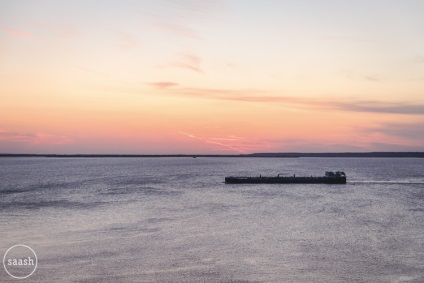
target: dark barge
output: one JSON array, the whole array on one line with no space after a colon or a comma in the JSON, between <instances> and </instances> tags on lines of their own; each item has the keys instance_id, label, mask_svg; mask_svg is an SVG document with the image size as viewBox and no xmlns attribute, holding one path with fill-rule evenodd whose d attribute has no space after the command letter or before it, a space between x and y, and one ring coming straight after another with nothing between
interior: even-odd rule
<instances>
[{"instance_id":1,"label":"dark barge","mask_svg":"<svg viewBox=\"0 0 424 283\"><path fill-rule=\"evenodd\" d=\"M346 184L346 176L344 172L339 171L335 172L327 171L324 176L320 176L316 177L312 176L308 177L296 177L295 175L291 176L280 176L280 173L276 176L268 176L246 177L239 177L233 176L225 177L225 183L232 184L239 184L248 183L255 184L266 183L270 184L277 183L287 183L310 184Z\"/></svg>"}]
</instances>

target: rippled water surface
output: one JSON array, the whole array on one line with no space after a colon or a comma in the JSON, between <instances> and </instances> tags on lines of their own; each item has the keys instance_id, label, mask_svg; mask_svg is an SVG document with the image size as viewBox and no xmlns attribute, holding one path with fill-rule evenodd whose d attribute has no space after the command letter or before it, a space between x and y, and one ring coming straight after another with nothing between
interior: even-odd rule
<instances>
[{"instance_id":1,"label":"rippled water surface","mask_svg":"<svg viewBox=\"0 0 424 283\"><path fill-rule=\"evenodd\" d=\"M424 282L424 159L354 158L92 158L0 158L0 249L2 257L8 248L16 244L26 244L34 249L39 259L37 270L26 282ZM327 185L323 184L227 185L223 183L225 175L275 175L279 173L302 175L322 175L327 170L344 170L349 180L346 185ZM0 269L0 282L17 282Z\"/></svg>"}]
</instances>

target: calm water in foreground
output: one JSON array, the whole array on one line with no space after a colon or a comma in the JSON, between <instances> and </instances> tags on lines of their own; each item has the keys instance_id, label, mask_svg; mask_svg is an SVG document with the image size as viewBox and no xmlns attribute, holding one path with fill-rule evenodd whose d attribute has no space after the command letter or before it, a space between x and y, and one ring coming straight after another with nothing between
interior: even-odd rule
<instances>
[{"instance_id":1,"label":"calm water in foreground","mask_svg":"<svg viewBox=\"0 0 424 283\"><path fill-rule=\"evenodd\" d=\"M7 249L16 244L26 244L34 249L39 259L37 271L23 282L424 282L424 159L322 158L111 158L0 158L0 250L2 259ZM348 185L227 185L223 182L225 175L275 175L279 173L302 175L323 175L325 170L344 170L348 176ZM19 281L10 277L1 266L0 282L14 282Z\"/></svg>"}]
</instances>

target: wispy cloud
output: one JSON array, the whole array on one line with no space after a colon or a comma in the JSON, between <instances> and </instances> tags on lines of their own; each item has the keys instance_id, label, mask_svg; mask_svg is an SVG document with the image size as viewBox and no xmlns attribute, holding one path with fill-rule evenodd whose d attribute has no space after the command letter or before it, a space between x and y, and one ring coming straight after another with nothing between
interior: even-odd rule
<instances>
[{"instance_id":1,"label":"wispy cloud","mask_svg":"<svg viewBox=\"0 0 424 283\"><path fill-rule=\"evenodd\" d=\"M380 126L367 127L360 129L360 132L371 134L380 134L397 137L415 140L424 140L424 122L414 122L412 123L387 123L379 125Z\"/></svg>"},{"instance_id":2,"label":"wispy cloud","mask_svg":"<svg viewBox=\"0 0 424 283\"><path fill-rule=\"evenodd\" d=\"M171 23L160 23L156 25L159 29L170 34L193 39L201 39L201 37L196 30L193 29L187 26L181 24Z\"/></svg>"},{"instance_id":3,"label":"wispy cloud","mask_svg":"<svg viewBox=\"0 0 424 283\"><path fill-rule=\"evenodd\" d=\"M155 87L160 89L164 89L180 85L178 83L165 81L163 82L159 82L147 83L147 84Z\"/></svg>"},{"instance_id":4,"label":"wispy cloud","mask_svg":"<svg viewBox=\"0 0 424 283\"><path fill-rule=\"evenodd\" d=\"M25 38L30 38L34 37L34 35L30 33L23 31L10 28L4 27L1 28L1 30L9 34Z\"/></svg>"},{"instance_id":5,"label":"wispy cloud","mask_svg":"<svg viewBox=\"0 0 424 283\"><path fill-rule=\"evenodd\" d=\"M225 0L157 0L158 3L157 8L153 13L149 13L147 16L151 18L153 26L159 30L170 35L188 39L192 39L196 40L203 39L203 35L199 33L200 28L198 28L202 23L219 20L222 21L222 17L226 15L228 11L228 6Z\"/></svg>"},{"instance_id":6,"label":"wispy cloud","mask_svg":"<svg viewBox=\"0 0 424 283\"><path fill-rule=\"evenodd\" d=\"M236 141L240 140L240 138L226 137L222 138L210 138L210 140L217 141Z\"/></svg>"},{"instance_id":7,"label":"wispy cloud","mask_svg":"<svg viewBox=\"0 0 424 283\"><path fill-rule=\"evenodd\" d=\"M110 76L107 73L96 70L82 66L78 65L75 65L73 66L85 72L87 72L98 75L103 76Z\"/></svg>"},{"instance_id":8,"label":"wispy cloud","mask_svg":"<svg viewBox=\"0 0 424 283\"><path fill-rule=\"evenodd\" d=\"M201 58L193 54L180 54L178 59L175 62L171 64L172 66L181 68L196 72L197 73L204 73L201 67Z\"/></svg>"},{"instance_id":9,"label":"wispy cloud","mask_svg":"<svg viewBox=\"0 0 424 283\"><path fill-rule=\"evenodd\" d=\"M37 138L37 134L33 133L24 132L8 131L0 131L0 140L9 140L17 142L29 142L33 141Z\"/></svg>"},{"instance_id":10,"label":"wispy cloud","mask_svg":"<svg viewBox=\"0 0 424 283\"><path fill-rule=\"evenodd\" d=\"M380 80L381 79L377 76L369 75L363 75L363 78L368 81L375 82L379 82Z\"/></svg>"},{"instance_id":11,"label":"wispy cloud","mask_svg":"<svg viewBox=\"0 0 424 283\"><path fill-rule=\"evenodd\" d=\"M278 105L299 109L318 110L327 110L356 112L367 113L378 113L410 115L424 115L424 104L409 102L410 101L388 102L369 100L359 100L344 98L337 99L333 97L313 98L294 96L276 95L266 90L256 89L223 89L201 88L193 88L185 87L175 82L162 82L157 83L152 83L163 95L182 96L204 99L220 100L225 101L237 101L249 103L258 103ZM143 89L135 88L123 87L115 90L117 91L138 94L144 93Z\"/></svg>"},{"instance_id":12,"label":"wispy cloud","mask_svg":"<svg viewBox=\"0 0 424 283\"><path fill-rule=\"evenodd\" d=\"M255 151L267 149L271 149L270 143L266 141L260 140L250 140L240 137L233 135L224 135L221 137L211 137L201 138L195 135L185 132L180 131L182 132L178 132L185 135L191 138L196 139L205 143L214 144L212 145L217 145L227 150L240 152L241 153L255 152Z\"/></svg>"},{"instance_id":13,"label":"wispy cloud","mask_svg":"<svg viewBox=\"0 0 424 283\"><path fill-rule=\"evenodd\" d=\"M415 115L424 115L424 104L414 104L406 102L393 103L377 101L338 101L327 99L316 99L287 96L274 96L266 95L268 92L261 90L237 90L215 89L181 88L176 93L183 95L187 95L214 99L236 101L272 103L281 103L307 107L320 108L338 110L357 112L384 113Z\"/></svg>"},{"instance_id":14,"label":"wispy cloud","mask_svg":"<svg viewBox=\"0 0 424 283\"><path fill-rule=\"evenodd\" d=\"M205 143L213 144L214 145L218 145L218 146L227 150L235 151L243 153L247 152L244 150L239 148L239 146L231 145L227 143L222 142L221 140L219 141L218 142L216 138L213 139L209 138L202 138L197 136L193 134L188 133L183 131L179 131L179 133L184 135L190 138L195 139L201 141Z\"/></svg>"},{"instance_id":15,"label":"wispy cloud","mask_svg":"<svg viewBox=\"0 0 424 283\"><path fill-rule=\"evenodd\" d=\"M219 145L219 146L224 147L228 149L237 151L242 153L246 153L246 151L236 147L229 145L219 142L216 141L206 140L207 143Z\"/></svg>"},{"instance_id":16,"label":"wispy cloud","mask_svg":"<svg viewBox=\"0 0 424 283\"><path fill-rule=\"evenodd\" d=\"M360 101L352 100L348 101L344 100L340 101L328 99L315 99L299 97L285 96L268 96L266 91L254 90L236 90L214 89L181 88L177 93L181 95L187 95L199 97L203 97L213 99L235 101L271 103L281 103L287 105L296 105L297 107L301 107L321 109L327 109L357 112L380 113L400 114L411 115L424 115L424 104L420 104L405 102L392 103L377 101Z\"/></svg>"},{"instance_id":17,"label":"wispy cloud","mask_svg":"<svg viewBox=\"0 0 424 283\"><path fill-rule=\"evenodd\" d=\"M188 132L178 131L179 133L187 136L191 138L193 138L199 140L203 140L203 139L191 134L187 133Z\"/></svg>"},{"instance_id":18,"label":"wispy cloud","mask_svg":"<svg viewBox=\"0 0 424 283\"><path fill-rule=\"evenodd\" d=\"M349 102L328 102L328 106L331 108L348 111L359 112L382 113L398 114L415 115L424 115L424 104L415 104L404 102L393 103L376 101L351 101Z\"/></svg>"},{"instance_id":19,"label":"wispy cloud","mask_svg":"<svg viewBox=\"0 0 424 283\"><path fill-rule=\"evenodd\" d=\"M17 132L19 131L6 131L0 130L0 141L13 142L19 143L42 144L68 144L72 141L69 137L62 135L58 135L43 133Z\"/></svg>"}]
</instances>

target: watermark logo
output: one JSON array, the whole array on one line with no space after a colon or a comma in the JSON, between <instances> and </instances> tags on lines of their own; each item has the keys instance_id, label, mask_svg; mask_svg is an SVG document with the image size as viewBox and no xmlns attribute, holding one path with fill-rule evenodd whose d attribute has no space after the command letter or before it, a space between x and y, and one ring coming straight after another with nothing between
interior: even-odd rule
<instances>
[{"instance_id":1,"label":"watermark logo","mask_svg":"<svg viewBox=\"0 0 424 283\"><path fill-rule=\"evenodd\" d=\"M18 279L23 279L27 278L32 275L35 271L37 267L38 261L36 254L33 249L28 246L19 244L20 245L15 245L8 249L5 254L3 260L3 264L6 271L11 277Z\"/></svg>"}]
</instances>

